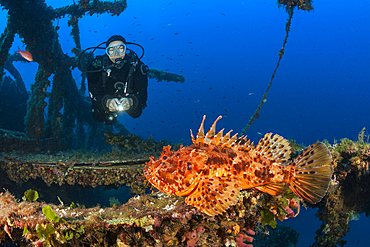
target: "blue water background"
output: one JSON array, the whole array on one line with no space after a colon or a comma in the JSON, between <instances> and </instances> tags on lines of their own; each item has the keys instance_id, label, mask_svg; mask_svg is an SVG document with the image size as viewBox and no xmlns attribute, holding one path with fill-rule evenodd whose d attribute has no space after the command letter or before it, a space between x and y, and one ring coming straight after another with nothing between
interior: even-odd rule
<instances>
[{"instance_id":1,"label":"blue water background","mask_svg":"<svg viewBox=\"0 0 370 247\"><path fill-rule=\"evenodd\" d=\"M275 0L267 1L236 1L184 0L170 1L137 0L128 2L128 8L119 17L108 14L85 16L80 20L82 48L98 45L112 35L121 33L129 42L136 42L145 47L145 56L142 60L151 67L185 75L185 83L149 81L147 107L140 118L134 120L125 114L118 118L131 132L145 138L152 136L155 140L190 141L189 129L197 130L203 115L207 115L206 130L218 115L224 115L218 124L218 129L233 130L240 133L260 102L275 68L285 35L285 25L288 15L283 9L279 10ZM370 102L369 98L370 84L370 16L370 6L367 1L332 1L313 1L315 10L310 12L295 9L285 53L259 117L247 132L249 138L257 142L265 132L273 132L307 145L317 141L326 139L330 142L346 137L355 140L362 127L370 128ZM313 242L314 234L321 224L314 216L314 210L302 210L301 215L284 223L292 225L301 234L299 246L307 246ZM352 229L346 238L349 246L369 246L369 218L362 216L360 221L351 222ZM54 22L60 26L59 37L64 52L72 56L71 50L74 46L66 18ZM28 89L34 80L37 64L17 62L15 66L20 71ZM72 0L48 0L47 4L57 7L73 4ZM0 30L5 30L6 16L4 11L0 20ZM23 45L18 36L11 51L14 52ZM80 72L76 69L73 74L78 84L80 83ZM140 49L129 46L139 53Z\"/></svg>"}]
</instances>

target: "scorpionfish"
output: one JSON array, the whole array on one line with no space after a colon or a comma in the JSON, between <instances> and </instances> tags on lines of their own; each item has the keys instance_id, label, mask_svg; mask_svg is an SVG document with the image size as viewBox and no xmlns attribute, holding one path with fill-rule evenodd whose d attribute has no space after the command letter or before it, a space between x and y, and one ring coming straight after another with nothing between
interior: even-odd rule
<instances>
[{"instance_id":1,"label":"scorpionfish","mask_svg":"<svg viewBox=\"0 0 370 247\"><path fill-rule=\"evenodd\" d=\"M288 187L298 196L312 204L319 202L325 195L329 185L333 171L331 163L332 157L327 147L321 141L310 146L288 164L291 152L289 142L278 134L267 133L255 146L244 136L238 138L237 134L230 136L231 130L223 136L223 129L216 134L216 123L221 117L217 118L207 133L204 135L204 116L195 139L191 130L192 145L180 148L177 152L171 151L169 146L165 146L159 160L151 157L144 170L145 177L154 187L165 193L180 196L187 196L184 202L197 208L202 212L211 216L223 213L231 206L236 204L241 190L254 189L276 196L284 193Z\"/></svg>"}]
</instances>

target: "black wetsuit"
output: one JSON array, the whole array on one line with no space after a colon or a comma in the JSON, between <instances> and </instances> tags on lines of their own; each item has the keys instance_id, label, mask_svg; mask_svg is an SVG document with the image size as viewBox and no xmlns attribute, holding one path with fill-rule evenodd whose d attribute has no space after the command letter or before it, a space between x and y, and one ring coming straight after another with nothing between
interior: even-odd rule
<instances>
[{"instance_id":1,"label":"black wetsuit","mask_svg":"<svg viewBox=\"0 0 370 247\"><path fill-rule=\"evenodd\" d=\"M120 98L125 97L132 98L133 104L130 109L126 111L131 117L136 118L142 114L142 110L146 107L147 96L148 78L146 73L148 69L146 65L138 59L137 55L131 50L127 49L123 62L123 65L120 69L119 66L112 67L113 63L107 55L100 56L96 56L89 65L88 70L91 71L95 71L104 68L111 67L107 70L96 72L89 72L87 75L89 92L92 103L92 111L94 119L100 122L106 122L106 124L112 124L116 122L117 114L110 113L106 105L106 100L112 98ZM130 69L136 61L138 62L133 73L129 81L128 77ZM125 91L125 85L128 86Z\"/></svg>"}]
</instances>

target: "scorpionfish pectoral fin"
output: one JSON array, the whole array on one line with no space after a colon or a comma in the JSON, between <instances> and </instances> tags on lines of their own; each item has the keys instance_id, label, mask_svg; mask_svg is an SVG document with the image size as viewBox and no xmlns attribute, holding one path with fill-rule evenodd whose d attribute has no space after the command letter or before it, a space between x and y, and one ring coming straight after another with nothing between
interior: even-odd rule
<instances>
[{"instance_id":1,"label":"scorpionfish pectoral fin","mask_svg":"<svg viewBox=\"0 0 370 247\"><path fill-rule=\"evenodd\" d=\"M202 212L206 214L211 216L223 213L231 206L236 204L241 188L240 182L238 179L227 177L203 177L200 181L196 189L186 198L185 202L190 205L192 205L197 208Z\"/></svg>"},{"instance_id":2,"label":"scorpionfish pectoral fin","mask_svg":"<svg viewBox=\"0 0 370 247\"><path fill-rule=\"evenodd\" d=\"M271 195L277 196L283 194L287 190L288 186L286 183L271 183L266 185L254 187L254 189L256 189L263 192L267 193Z\"/></svg>"}]
</instances>

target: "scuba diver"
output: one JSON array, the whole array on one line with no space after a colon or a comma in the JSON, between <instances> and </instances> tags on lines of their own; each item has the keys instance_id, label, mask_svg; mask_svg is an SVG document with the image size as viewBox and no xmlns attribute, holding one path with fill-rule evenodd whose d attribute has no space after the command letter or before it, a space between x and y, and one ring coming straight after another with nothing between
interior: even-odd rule
<instances>
[{"instance_id":1,"label":"scuba diver","mask_svg":"<svg viewBox=\"0 0 370 247\"><path fill-rule=\"evenodd\" d=\"M79 57L79 66L81 70L87 73L89 95L92 102L92 113L95 120L111 125L117 122L118 113L125 112L133 118L137 118L142 114L142 110L146 107L148 80L147 73L149 69L140 59L143 57L144 51L143 47L136 43L126 42L125 38L120 35L113 35L107 41L100 44L96 47L91 47L84 50ZM81 61L84 53L90 49L95 49L91 52L87 70L83 67ZM127 44L133 44L138 46L143 50L143 54L139 58L135 52L126 47ZM97 49L105 49L106 54L97 56L91 59L92 54ZM100 47L102 44L106 44L106 48Z\"/></svg>"}]
</instances>

